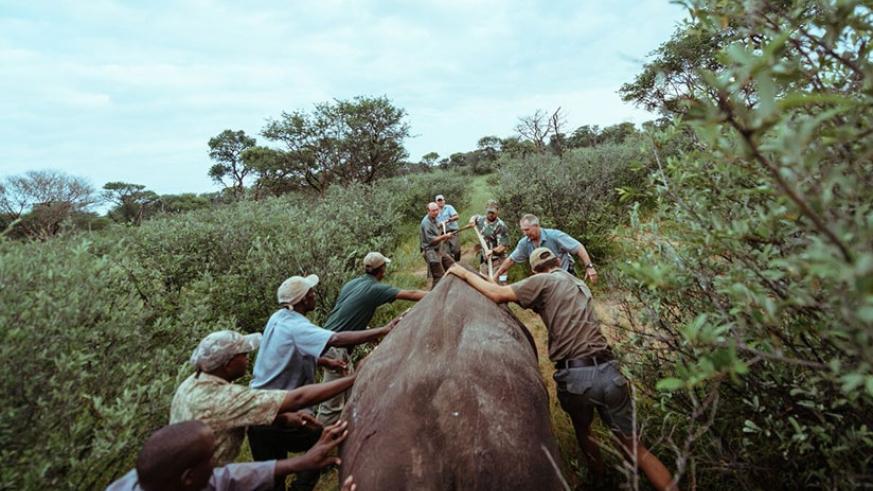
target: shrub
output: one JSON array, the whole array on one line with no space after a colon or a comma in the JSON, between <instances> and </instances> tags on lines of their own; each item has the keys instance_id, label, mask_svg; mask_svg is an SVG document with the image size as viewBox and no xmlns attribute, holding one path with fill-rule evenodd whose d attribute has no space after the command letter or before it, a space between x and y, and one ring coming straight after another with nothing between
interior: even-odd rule
<instances>
[{"instance_id":1,"label":"shrub","mask_svg":"<svg viewBox=\"0 0 873 491\"><path fill-rule=\"evenodd\" d=\"M403 226L409 198L432 194L431 184L442 184L444 193L454 193L463 201L463 182L447 174L437 181L411 179L399 194L391 181L376 187L362 185L330 189L323 200L304 200L294 196L228 205L147 221L140 227L113 226L103 231L32 244L0 240L0 335L0 352L7 375L0 383L0 454L5 464L0 471L0 489L100 489L131 468L146 435L167 422L170 400L180 379L191 372L185 362L201 337L223 327L258 332L276 307L275 290L282 280L291 274L314 273L321 277L319 309L314 316L318 323L330 309L342 283L360 272L360 261L369 250L391 251Z\"/></svg>"},{"instance_id":2,"label":"shrub","mask_svg":"<svg viewBox=\"0 0 873 491\"><path fill-rule=\"evenodd\" d=\"M496 194L501 205L501 215L509 227L511 234L519 235L518 221L523 214L532 213L538 216L543 227L560 229L581 241L595 261L601 261L609 255L612 229L626 220L627 214L617 189L621 187L630 188L643 183L652 158L651 148L647 151L643 140L635 139L627 143L602 145L569 151L561 158L547 154L532 154L526 157L504 158L500 165L498 186Z\"/></svg>"},{"instance_id":3,"label":"shrub","mask_svg":"<svg viewBox=\"0 0 873 491\"><path fill-rule=\"evenodd\" d=\"M873 13L860 2L800 2L801 7L697 1L692 32L732 33L734 41L718 50L720 72L689 73L703 89L684 95L685 124L696 133L697 143L651 177L660 205L653 215L637 222L625 241L622 283L632 295L631 310L640 313L628 319L635 334L628 344L635 352L633 369L642 386L657 386L656 403L646 415L647 426L675 450L678 471L703 488L743 489L851 488L871 486L873 422L873 194L870 129L873 124L873 70L865 42L873 33Z\"/></svg>"}]
</instances>

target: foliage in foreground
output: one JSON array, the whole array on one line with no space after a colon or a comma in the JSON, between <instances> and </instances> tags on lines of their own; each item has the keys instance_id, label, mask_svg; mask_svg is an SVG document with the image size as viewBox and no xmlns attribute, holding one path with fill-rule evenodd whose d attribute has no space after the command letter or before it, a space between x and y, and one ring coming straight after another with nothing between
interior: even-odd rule
<instances>
[{"instance_id":1,"label":"foliage in foreground","mask_svg":"<svg viewBox=\"0 0 873 491\"><path fill-rule=\"evenodd\" d=\"M645 415L650 440L658 437L674 450L679 473L701 488L796 489L804 487L849 488L873 485L873 239L873 69L867 44L873 33L871 10L861 2L690 2L695 18L688 32L707 42L697 51L717 58L695 66L722 67L715 71L697 71L673 60L661 68L675 70L659 80L693 77L683 93L666 98L656 92L640 102L663 101L662 109L685 117L676 129L694 129L697 144L652 174L654 196L660 203L655 213L637 220L624 250L627 261L620 281L634 296L629 309L640 314L629 318L634 335L626 348L636 351L635 378L646 388L658 387L655 407ZM708 42L714 39L731 39L714 51Z\"/></svg>"},{"instance_id":2,"label":"foliage in foreground","mask_svg":"<svg viewBox=\"0 0 873 491\"><path fill-rule=\"evenodd\" d=\"M332 305L341 283L360 272L360 260L370 250L391 251L407 216L422 217L424 205L417 201L438 191L464 199L465 179L444 172L387 181L371 187L362 185L330 189L323 200L298 199L293 196L224 206L145 222L140 228L116 226L103 233L83 234L40 243L0 241L0 335L0 356L5 374L0 386L0 489L100 489L131 467L145 435L166 423L170 401L178 381L190 372L185 362L200 338L211 331L229 327L244 331L258 331L275 307L275 288L288 275L314 272L320 276L318 322Z\"/></svg>"}]
</instances>

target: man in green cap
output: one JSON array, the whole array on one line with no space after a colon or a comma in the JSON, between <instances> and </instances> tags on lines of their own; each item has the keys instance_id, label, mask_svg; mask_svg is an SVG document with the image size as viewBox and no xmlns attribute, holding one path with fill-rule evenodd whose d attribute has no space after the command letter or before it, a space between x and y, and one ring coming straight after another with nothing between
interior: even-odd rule
<instances>
[{"instance_id":1,"label":"man in green cap","mask_svg":"<svg viewBox=\"0 0 873 491\"><path fill-rule=\"evenodd\" d=\"M378 252L369 252L363 260L364 274L349 281L341 289L335 304L323 326L326 329L336 332L362 331L367 328L378 307L398 300L417 301L424 297L427 292L422 290L403 290L387 284L383 282L390 259ZM346 375L354 373L354 366L351 359L350 348L335 346L328 349L323 357L345 362L345 371L324 367L322 382L329 382L342 378ZM319 405L317 416L319 422L324 425L329 425L338 420L346 400L347 392L343 392Z\"/></svg>"},{"instance_id":2,"label":"man in green cap","mask_svg":"<svg viewBox=\"0 0 873 491\"><path fill-rule=\"evenodd\" d=\"M480 265L479 270L482 274L487 276L491 275L498 270L505 259L509 245L508 229L504 222L498 217L498 205L496 201L490 200L486 206L486 212L485 216L475 215L471 217L469 222L475 225L480 234L484 240L487 250L480 251ZM491 263L491 267L489 269L489 259Z\"/></svg>"}]
</instances>

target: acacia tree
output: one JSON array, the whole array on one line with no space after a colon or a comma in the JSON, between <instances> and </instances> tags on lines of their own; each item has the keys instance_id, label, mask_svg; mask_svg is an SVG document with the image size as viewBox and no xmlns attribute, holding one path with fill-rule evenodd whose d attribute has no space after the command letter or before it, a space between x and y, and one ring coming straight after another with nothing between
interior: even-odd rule
<instances>
[{"instance_id":1,"label":"acacia tree","mask_svg":"<svg viewBox=\"0 0 873 491\"><path fill-rule=\"evenodd\" d=\"M421 162L430 167L436 165L438 160L439 160L440 156L437 152L430 152L422 156Z\"/></svg>"},{"instance_id":2,"label":"acacia tree","mask_svg":"<svg viewBox=\"0 0 873 491\"><path fill-rule=\"evenodd\" d=\"M158 195L152 191L146 190L144 185L121 182L108 182L103 187L103 196L105 200L114 203L115 207L108 213L109 217L118 222L141 224L146 207L158 199Z\"/></svg>"},{"instance_id":3,"label":"acacia tree","mask_svg":"<svg viewBox=\"0 0 873 491\"><path fill-rule=\"evenodd\" d=\"M17 226L27 238L46 239L57 234L61 228L61 224L75 213L85 212L96 200L93 188L85 179L52 170L28 171L21 176L8 176L0 186L0 212L10 221L17 223Z\"/></svg>"},{"instance_id":4,"label":"acacia tree","mask_svg":"<svg viewBox=\"0 0 873 491\"><path fill-rule=\"evenodd\" d=\"M245 190L245 178L250 174L252 170L242 157L244 151L256 145L256 139L246 135L244 131L234 131L227 129L209 140L209 155L216 163L209 169L209 176L215 181L230 189L236 199L242 197Z\"/></svg>"},{"instance_id":5,"label":"acacia tree","mask_svg":"<svg viewBox=\"0 0 873 491\"><path fill-rule=\"evenodd\" d=\"M403 140L409 136L409 125L404 121L405 111L392 105L387 97L357 97L350 101L338 100L316 104L311 114L301 110L282 114L281 119L269 121L261 133L265 138L283 145L284 157L278 160L274 154L271 159L273 174L295 181L322 194L334 183L348 184L356 182L369 183L378 177L388 176L393 174L407 154L403 146Z\"/></svg>"}]
</instances>

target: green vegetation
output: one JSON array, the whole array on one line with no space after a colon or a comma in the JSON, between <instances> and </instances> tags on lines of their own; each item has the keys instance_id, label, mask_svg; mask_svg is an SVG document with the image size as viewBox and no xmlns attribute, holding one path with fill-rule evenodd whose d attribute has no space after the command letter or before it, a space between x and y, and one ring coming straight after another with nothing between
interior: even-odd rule
<instances>
[{"instance_id":1,"label":"green vegetation","mask_svg":"<svg viewBox=\"0 0 873 491\"><path fill-rule=\"evenodd\" d=\"M544 226L559 228L582 240L600 267L599 296L624 365L635 384L645 441L678 473L682 487L733 489L855 488L873 484L873 196L873 70L869 42L873 34L873 12L863 1L735 2L688 0L691 17L621 92L627 100L661 113L661 118L638 129L628 122L602 128L588 124L568 132L560 109L521 117L513 137L482 136L474 150L443 157L431 151L417 164L403 162L404 112L382 97L321 104L312 113L292 112L270 122L262 135L284 148L265 148L241 132L225 131L209 142L215 164L209 174L229 189L218 195L159 196L136 184L117 182L104 185L104 197L116 204L106 218L87 213L95 191L76 178L45 172L9 177L0 185L0 293L1 357L16 375L3 379L0 488L96 488L128 469L144 435L166 421L167 408L189 352L204 333L224 327L258 331L274 306L274 287L290 273L318 273L322 279L316 322L330 309L340 284L359 271L358 260L372 248L393 254L392 284L420 288L424 265L417 251L417 224L433 195L443 192L466 218L494 196L513 235L521 213L539 214ZM382 144L368 147L361 123L381 120ZM317 132L334 122L344 129L336 139ZM379 323L403 308L394 306L379 313ZM562 433L565 450L573 441Z\"/></svg>"},{"instance_id":2,"label":"green vegetation","mask_svg":"<svg viewBox=\"0 0 873 491\"><path fill-rule=\"evenodd\" d=\"M0 474L3 487L28 488L98 489L130 468L145 435L166 423L171 398L180 377L189 371L185 362L199 339L214 330L230 327L244 331L259 331L275 306L275 288L291 274L316 273L321 277L318 321L328 312L342 283L361 272L360 261L369 250L391 251L410 215L423 216L424 203L438 190L464 200L466 183L462 177L436 172L419 176L400 177L371 186L360 185L330 189L320 201L292 195L255 202L250 201L148 221L135 228L115 226L102 233L80 234L43 242L0 241L0 325L4 326L0 355L16 375L2 378L0 446L5 463Z\"/></svg>"},{"instance_id":3,"label":"green vegetation","mask_svg":"<svg viewBox=\"0 0 873 491\"><path fill-rule=\"evenodd\" d=\"M644 415L650 428L663 428L663 437L674 447L680 470L703 487L782 488L818 487L849 488L872 483L870 446L873 442L873 265L873 139L873 69L867 44L873 32L873 18L869 5L850 1L746 5L718 2L696 2L694 25L678 35L684 50L668 42L653 63L666 76L650 81L645 72L626 95L642 102L651 101L635 92L640 87L662 99L664 112L678 110L677 126L659 135L659 143L680 137L679 131L692 129L693 148L674 155L651 178L651 191L660 203L654 214L638 218L629 233L620 282L632 297L634 344L641 363L635 368L642 387L659 387L657 410ZM670 78L680 76L692 81L681 95L668 96L661 90ZM719 70L690 70L692 64Z\"/></svg>"}]
</instances>

